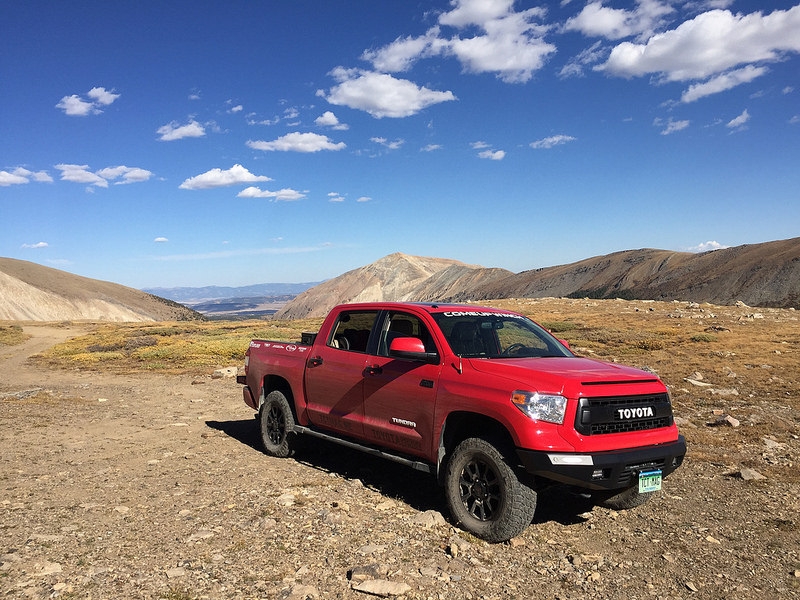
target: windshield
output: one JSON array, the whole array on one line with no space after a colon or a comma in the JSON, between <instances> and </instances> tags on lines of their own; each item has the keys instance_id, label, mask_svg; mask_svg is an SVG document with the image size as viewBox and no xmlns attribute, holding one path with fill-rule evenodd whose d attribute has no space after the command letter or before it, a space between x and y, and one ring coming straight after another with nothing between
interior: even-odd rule
<instances>
[{"instance_id":1,"label":"windshield","mask_svg":"<svg viewBox=\"0 0 800 600\"><path fill-rule=\"evenodd\" d=\"M452 350L455 354L465 357L497 358L526 357L569 357L574 356L570 351L548 332L527 317L510 313L480 312L463 311L438 313L433 315Z\"/></svg>"}]
</instances>

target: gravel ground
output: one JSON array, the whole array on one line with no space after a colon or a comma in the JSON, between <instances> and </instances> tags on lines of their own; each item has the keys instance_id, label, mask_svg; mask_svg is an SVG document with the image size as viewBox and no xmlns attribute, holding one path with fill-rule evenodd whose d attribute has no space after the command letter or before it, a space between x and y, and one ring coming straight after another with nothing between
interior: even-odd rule
<instances>
[{"instance_id":1,"label":"gravel ground","mask_svg":"<svg viewBox=\"0 0 800 600\"><path fill-rule=\"evenodd\" d=\"M241 390L231 378L149 375L102 375L79 371L42 372L23 359L76 331L31 327L34 337L23 345L0 350L0 595L9 598L254 598L273 599L401 597L418 599L583 598L791 598L800 596L800 488L797 477L782 477L798 467L800 422L796 395L779 405L738 398L737 423L720 421L728 416L675 390L676 411L691 450L682 468L666 480L661 495L645 506L624 513L593 506L559 488L540 494L535 522L519 537L506 544L489 545L450 525L442 494L430 476L333 446L316 444L291 459L272 459L261 452L254 418L241 399ZM772 432L762 426L779 407L783 426ZM797 391L797 380L785 384Z\"/></svg>"}]
</instances>

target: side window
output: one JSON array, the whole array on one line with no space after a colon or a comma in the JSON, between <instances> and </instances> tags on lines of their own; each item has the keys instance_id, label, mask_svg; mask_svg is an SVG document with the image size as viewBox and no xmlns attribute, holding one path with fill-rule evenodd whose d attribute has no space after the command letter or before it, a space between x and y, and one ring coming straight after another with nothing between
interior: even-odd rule
<instances>
[{"instance_id":1,"label":"side window","mask_svg":"<svg viewBox=\"0 0 800 600\"><path fill-rule=\"evenodd\" d=\"M396 338L401 337L414 337L420 339L423 343L427 352L437 352L433 339L424 323L416 316L405 313L390 313L387 320L383 325L378 350L378 354L382 356L389 356L388 351L392 341Z\"/></svg>"},{"instance_id":2,"label":"side window","mask_svg":"<svg viewBox=\"0 0 800 600\"><path fill-rule=\"evenodd\" d=\"M351 312L343 312L339 317L330 339L328 341L328 346L350 351L361 352L366 352L370 334L378 314L377 311L355 311Z\"/></svg>"}]
</instances>

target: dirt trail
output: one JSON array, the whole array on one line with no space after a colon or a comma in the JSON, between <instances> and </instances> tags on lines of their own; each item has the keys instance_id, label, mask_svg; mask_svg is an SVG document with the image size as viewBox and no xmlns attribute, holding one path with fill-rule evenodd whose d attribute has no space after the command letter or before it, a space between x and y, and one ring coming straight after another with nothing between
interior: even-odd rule
<instances>
[{"instance_id":1,"label":"dirt trail","mask_svg":"<svg viewBox=\"0 0 800 600\"><path fill-rule=\"evenodd\" d=\"M71 325L65 326L39 325L26 325L22 328L24 334L31 337L20 345L9 347L0 346L0 381L7 382L13 381L18 382L26 375L32 375L40 378L41 374L38 369L26 366L25 362L28 358L70 338L80 335L88 331L88 327Z\"/></svg>"},{"instance_id":2,"label":"dirt trail","mask_svg":"<svg viewBox=\"0 0 800 600\"><path fill-rule=\"evenodd\" d=\"M758 394L735 396L727 405L743 420L740 429L705 428L709 407L682 390L676 403L691 448L685 465L668 479L658 499L636 510L617 513L553 491L541 494L533 525L510 544L487 545L448 525L440 491L429 476L336 447L317 445L287 460L269 458L261 452L252 412L243 405L240 388L232 379L144 374L118 375L77 371L47 371L26 362L27 357L82 331L81 327L29 327L29 341L0 351L0 594L4 598L292 599L371 598L353 588L363 579L379 580L407 599L607 598L611 599L800 598L800 491L796 482L779 477L799 463L795 374L771 368L773 389L780 381L788 391L778 403L761 403ZM744 464L769 474L765 480L744 481L738 472ZM770 427L778 407L784 428ZM713 445L699 441L712 435Z\"/></svg>"}]
</instances>

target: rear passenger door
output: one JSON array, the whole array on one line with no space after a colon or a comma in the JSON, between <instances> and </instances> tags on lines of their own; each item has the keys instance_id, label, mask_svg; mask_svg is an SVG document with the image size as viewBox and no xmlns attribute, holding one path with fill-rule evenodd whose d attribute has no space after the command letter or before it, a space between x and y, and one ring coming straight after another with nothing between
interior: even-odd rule
<instances>
[{"instance_id":1,"label":"rear passenger door","mask_svg":"<svg viewBox=\"0 0 800 600\"><path fill-rule=\"evenodd\" d=\"M389 357L389 349L392 339L399 337L414 337L423 341L428 352L436 352L441 357L441 352L422 319L414 314L402 311L384 312L376 334L378 343L374 354L370 355L364 378L364 437L381 446L428 459L434 443L432 437L435 400L441 367L441 358L436 365L414 360Z\"/></svg>"},{"instance_id":2,"label":"rear passenger door","mask_svg":"<svg viewBox=\"0 0 800 600\"><path fill-rule=\"evenodd\" d=\"M378 316L378 310L356 310L341 312L325 344L317 344L314 355L307 361L305 378L307 407L309 418L314 425L346 434L362 436L363 432L363 409L364 375L368 359L367 352L371 334Z\"/></svg>"}]
</instances>

